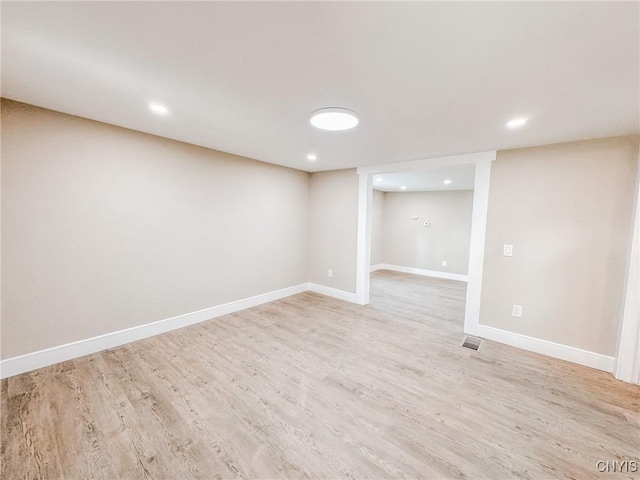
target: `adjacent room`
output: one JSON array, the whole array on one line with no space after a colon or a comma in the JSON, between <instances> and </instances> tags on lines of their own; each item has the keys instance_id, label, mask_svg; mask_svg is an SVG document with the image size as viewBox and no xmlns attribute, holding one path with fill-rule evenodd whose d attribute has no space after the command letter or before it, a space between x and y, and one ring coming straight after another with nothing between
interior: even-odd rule
<instances>
[{"instance_id":1,"label":"adjacent room","mask_svg":"<svg viewBox=\"0 0 640 480\"><path fill-rule=\"evenodd\" d=\"M438 329L440 323L449 323L459 335L452 340L457 344L463 333L463 324L471 235L475 166L471 163L402 172L396 172L376 175L373 180L370 258L371 269L371 288L375 296L369 299L372 306L382 306L389 297L422 303L422 308L419 314L404 306L396 313L416 322L435 321L433 328Z\"/></svg>"},{"instance_id":2,"label":"adjacent room","mask_svg":"<svg viewBox=\"0 0 640 480\"><path fill-rule=\"evenodd\" d=\"M266 479L319 478L638 479L640 467L640 3L623 2L1 2L1 93L0 477L4 479Z\"/></svg>"}]
</instances>

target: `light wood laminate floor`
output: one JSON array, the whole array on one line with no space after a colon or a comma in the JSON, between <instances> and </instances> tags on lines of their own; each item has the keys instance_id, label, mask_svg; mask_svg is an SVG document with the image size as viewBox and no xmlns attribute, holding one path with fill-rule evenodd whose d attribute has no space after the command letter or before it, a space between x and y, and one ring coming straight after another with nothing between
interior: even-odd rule
<instances>
[{"instance_id":1,"label":"light wood laminate floor","mask_svg":"<svg viewBox=\"0 0 640 480\"><path fill-rule=\"evenodd\" d=\"M1 475L3 479L66 478L70 479L311 478L484 478L496 480L510 478L602 478L596 462L637 459L640 446L640 387L616 381L610 374L485 341L478 353L461 347L465 284L379 270L372 277L372 303L365 308L309 292L128 345L3 380L2 385ZM615 473L606 478L638 478L638 473Z\"/></svg>"}]
</instances>

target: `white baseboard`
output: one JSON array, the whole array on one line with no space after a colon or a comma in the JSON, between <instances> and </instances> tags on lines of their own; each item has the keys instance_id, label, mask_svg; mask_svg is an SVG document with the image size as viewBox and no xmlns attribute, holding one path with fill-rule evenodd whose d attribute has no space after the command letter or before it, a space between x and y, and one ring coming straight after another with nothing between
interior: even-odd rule
<instances>
[{"instance_id":1,"label":"white baseboard","mask_svg":"<svg viewBox=\"0 0 640 480\"><path fill-rule=\"evenodd\" d=\"M310 291L353 303L359 303L357 294L313 283L306 283L182 315L159 321L35 352L0 361L0 378L5 378L107 349L116 347L139 340L267 303L306 291ZM615 358L600 354L479 324L476 331L467 333L516 347L609 372L613 371ZM385 264L383 268L393 270Z\"/></svg>"},{"instance_id":2,"label":"white baseboard","mask_svg":"<svg viewBox=\"0 0 640 480\"><path fill-rule=\"evenodd\" d=\"M445 272L436 271L424 269L409 267L387 264L379 264L381 265L380 269L388 270L419 275L432 277L466 282L468 279L467 275Z\"/></svg>"},{"instance_id":3,"label":"white baseboard","mask_svg":"<svg viewBox=\"0 0 640 480\"><path fill-rule=\"evenodd\" d=\"M376 271L384 268L384 264L375 264L377 265L372 265L370 268L370 272L374 272Z\"/></svg>"},{"instance_id":4,"label":"white baseboard","mask_svg":"<svg viewBox=\"0 0 640 480\"><path fill-rule=\"evenodd\" d=\"M498 342L533 352L579 364L608 372L613 372L614 364L614 357L612 357L565 345L496 328L484 325L478 325L476 331L467 333Z\"/></svg>"},{"instance_id":5,"label":"white baseboard","mask_svg":"<svg viewBox=\"0 0 640 480\"><path fill-rule=\"evenodd\" d=\"M0 378L5 378L29 371L122 345L201 322L277 300L310 290L308 283L298 285L197 311L143 325L98 336L19 356L10 358L0 361Z\"/></svg>"},{"instance_id":6,"label":"white baseboard","mask_svg":"<svg viewBox=\"0 0 640 480\"><path fill-rule=\"evenodd\" d=\"M317 293L327 296L342 300L353 303L359 303L357 295L354 293L348 292L330 287L313 283L308 283L308 290Z\"/></svg>"}]
</instances>

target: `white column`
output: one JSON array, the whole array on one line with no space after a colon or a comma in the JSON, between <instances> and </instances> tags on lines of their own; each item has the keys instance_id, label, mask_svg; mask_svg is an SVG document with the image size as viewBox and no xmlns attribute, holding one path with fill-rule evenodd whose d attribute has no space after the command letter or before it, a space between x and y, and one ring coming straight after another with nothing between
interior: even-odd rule
<instances>
[{"instance_id":1,"label":"white column","mask_svg":"<svg viewBox=\"0 0 640 480\"><path fill-rule=\"evenodd\" d=\"M371 257L371 228L372 216L371 212L372 198L372 175L366 172L358 172L359 178L358 201L358 224L357 247L357 258L356 289L357 303L364 305L369 304L370 259Z\"/></svg>"},{"instance_id":2,"label":"white column","mask_svg":"<svg viewBox=\"0 0 640 480\"><path fill-rule=\"evenodd\" d=\"M483 159L475 162L475 174L472 221L471 231L466 302L464 324L464 332L472 335L477 334L480 316L480 308L483 272L485 243L488 208L489 190L491 167L492 161L488 159Z\"/></svg>"}]
</instances>

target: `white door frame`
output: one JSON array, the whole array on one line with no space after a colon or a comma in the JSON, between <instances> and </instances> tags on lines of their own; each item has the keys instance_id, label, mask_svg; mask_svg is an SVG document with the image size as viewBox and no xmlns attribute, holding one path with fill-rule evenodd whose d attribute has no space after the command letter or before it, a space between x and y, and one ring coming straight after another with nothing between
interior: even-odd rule
<instances>
[{"instance_id":1,"label":"white door frame","mask_svg":"<svg viewBox=\"0 0 640 480\"><path fill-rule=\"evenodd\" d=\"M638 169L636 182L635 203L632 223L631 242L629 249L625 293L620 320L614 370L614 376L618 379L631 383L640 384L640 148L638 158Z\"/></svg>"},{"instance_id":2,"label":"white door frame","mask_svg":"<svg viewBox=\"0 0 640 480\"><path fill-rule=\"evenodd\" d=\"M418 171L440 166L458 164L475 164L475 173L473 206L466 304L464 324L464 333L477 334L479 322L486 228L491 164L496 158L496 150L476 153L365 167L359 167L357 171L359 178L358 208L357 264L356 289L357 303L364 305L369 304L370 290L370 273L372 206L373 177L378 174L398 172Z\"/></svg>"}]
</instances>

